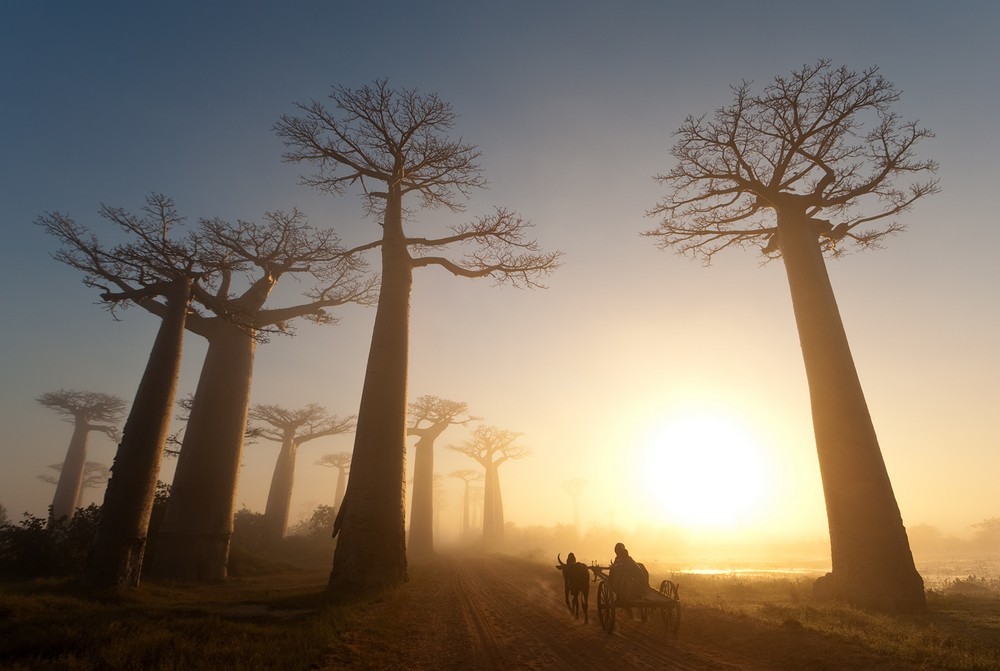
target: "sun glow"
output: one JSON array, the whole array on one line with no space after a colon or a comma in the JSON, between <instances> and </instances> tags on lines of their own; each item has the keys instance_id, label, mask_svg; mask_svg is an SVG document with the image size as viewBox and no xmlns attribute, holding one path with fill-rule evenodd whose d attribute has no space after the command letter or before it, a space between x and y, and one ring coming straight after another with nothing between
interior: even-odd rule
<instances>
[{"instance_id":1,"label":"sun glow","mask_svg":"<svg viewBox=\"0 0 1000 671\"><path fill-rule=\"evenodd\" d=\"M707 411L668 418L650 432L640 455L644 491L650 507L649 516L666 523L692 529L719 530L740 527L754 522L761 512L769 478L762 449L750 431L735 419Z\"/></svg>"}]
</instances>

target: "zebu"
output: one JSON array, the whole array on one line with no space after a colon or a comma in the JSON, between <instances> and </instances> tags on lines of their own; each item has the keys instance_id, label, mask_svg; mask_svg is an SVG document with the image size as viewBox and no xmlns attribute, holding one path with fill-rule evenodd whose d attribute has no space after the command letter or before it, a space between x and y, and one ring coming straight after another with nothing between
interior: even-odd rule
<instances>
[{"instance_id":1,"label":"zebu","mask_svg":"<svg viewBox=\"0 0 1000 671\"><path fill-rule=\"evenodd\" d=\"M568 555L566 564L561 561L561 554L557 555L558 564L556 568L563 572L564 582L564 596L566 605L575 618L579 618L581 595L583 602L584 623L589 623L589 601L590 573L586 565L576 561L575 555L571 551ZM572 594L572 602L569 600Z\"/></svg>"}]
</instances>

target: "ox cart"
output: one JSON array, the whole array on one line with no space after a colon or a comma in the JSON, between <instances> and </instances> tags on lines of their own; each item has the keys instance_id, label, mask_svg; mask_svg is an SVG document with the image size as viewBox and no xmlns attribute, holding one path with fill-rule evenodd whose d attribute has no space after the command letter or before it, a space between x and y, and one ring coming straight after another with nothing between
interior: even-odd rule
<instances>
[{"instance_id":1,"label":"ox cart","mask_svg":"<svg viewBox=\"0 0 1000 671\"><path fill-rule=\"evenodd\" d=\"M664 579L657 590L648 585L648 571L643 584L619 580L612 581L612 566L590 565L589 568L593 574L593 580L598 583L597 594L597 607L600 624L607 634L613 633L616 617L616 609L633 609L638 611L643 622L648 616L659 611L665 625L670 633L676 633L680 623L680 603L677 583ZM617 588L622 594L616 593Z\"/></svg>"}]
</instances>

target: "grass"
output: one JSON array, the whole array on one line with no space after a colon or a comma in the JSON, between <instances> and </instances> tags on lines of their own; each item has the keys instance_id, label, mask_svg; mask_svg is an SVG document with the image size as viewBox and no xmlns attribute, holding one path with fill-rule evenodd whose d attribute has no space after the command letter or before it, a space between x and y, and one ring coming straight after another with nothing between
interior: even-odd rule
<instances>
[{"instance_id":1,"label":"grass","mask_svg":"<svg viewBox=\"0 0 1000 671\"><path fill-rule=\"evenodd\" d=\"M694 607L756 621L770 628L785 627L801 628L836 640L848 642L883 657L909 662L918 667L954 671L994 671L1000 668L1000 581L974 578L954 580L938 589L928 591L928 608L925 614L913 616L893 616L861 610L843 604L819 602L811 598L812 578L743 577L724 575L680 575L672 578L682 584L682 600L686 607Z\"/></svg>"},{"instance_id":2,"label":"grass","mask_svg":"<svg viewBox=\"0 0 1000 671\"><path fill-rule=\"evenodd\" d=\"M15 671L163 670L222 668L233 671L280 669L289 671L322 668L336 642L369 641L408 634L392 630L393 618L365 619L366 605L332 606L321 595L327 579L327 567L308 569L275 565L266 574L241 576L219 585L195 585L146 582L140 589L102 596L82 592L73 581L64 579L0 583L0 669ZM973 578L955 581L928 593L928 612L921 616L893 617L811 599L811 578L684 574L671 576L680 583L684 613L680 637L696 635L696 621L741 623L772 632L798 627L833 643L848 643L886 658L910 663L913 667L953 671L986 671L1000 668L1000 583ZM405 589L387 595L377 604L384 615L412 607ZM410 584L415 587L428 581L428 569L411 565ZM752 636L742 636L741 644L753 642Z\"/></svg>"},{"instance_id":3,"label":"grass","mask_svg":"<svg viewBox=\"0 0 1000 671\"><path fill-rule=\"evenodd\" d=\"M143 589L100 598L80 591L73 581L41 581L4 584L0 590L0 668L14 670L61 670L134 669L167 670L200 668L253 669L306 669L321 665L331 640L348 625L340 609L325 605L321 592L325 576L298 572L264 577L235 579L221 586L147 584Z\"/></svg>"}]
</instances>

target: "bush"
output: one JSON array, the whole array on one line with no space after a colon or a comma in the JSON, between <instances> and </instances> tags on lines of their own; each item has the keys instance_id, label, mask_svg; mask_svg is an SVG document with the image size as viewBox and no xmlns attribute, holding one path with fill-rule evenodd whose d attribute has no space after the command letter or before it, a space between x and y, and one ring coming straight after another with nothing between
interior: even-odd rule
<instances>
[{"instance_id":1,"label":"bush","mask_svg":"<svg viewBox=\"0 0 1000 671\"><path fill-rule=\"evenodd\" d=\"M314 540L323 540L331 538L335 519L338 511L336 507L328 505L319 505L313 512L310 517L293 526L289 531L289 536L305 537Z\"/></svg>"},{"instance_id":2,"label":"bush","mask_svg":"<svg viewBox=\"0 0 1000 671\"><path fill-rule=\"evenodd\" d=\"M78 510L72 518L44 519L26 513L21 523L0 526L0 576L7 578L31 578L40 577L79 576L82 572L100 520L100 507L94 504Z\"/></svg>"}]
</instances>

